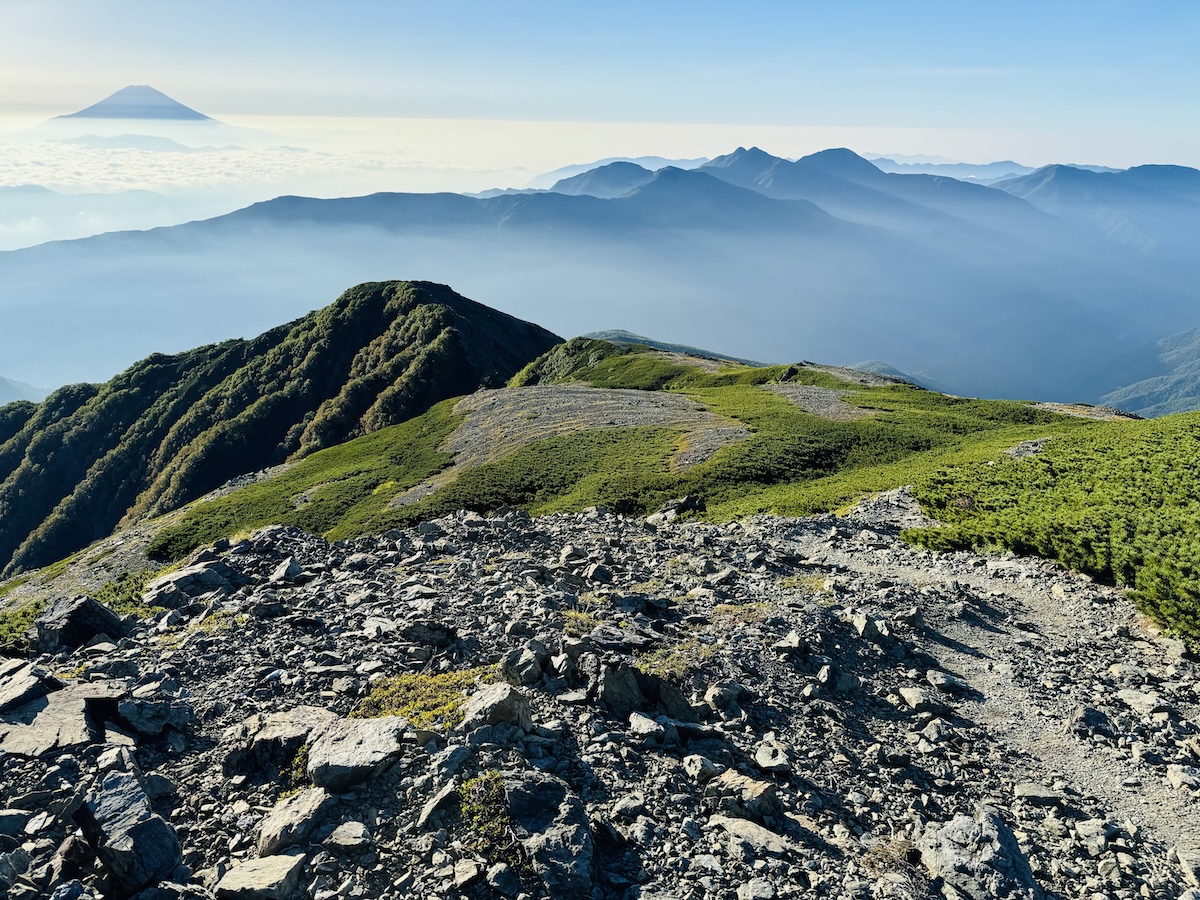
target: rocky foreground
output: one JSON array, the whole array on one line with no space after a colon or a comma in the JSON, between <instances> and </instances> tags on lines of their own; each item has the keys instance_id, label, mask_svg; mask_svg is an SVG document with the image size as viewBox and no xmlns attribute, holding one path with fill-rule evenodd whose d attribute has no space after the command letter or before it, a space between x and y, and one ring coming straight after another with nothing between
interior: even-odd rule
<instances>
[{"instance_id":1,"label":"rocky foreground","mask_svg":"<svg viewBox=\"0 0 1200 900\"><path fill-rule=\"evenodd\" d=\"M639 521L597 512L532 520L522 513L456 516L342 546L279 527L206 550L150 586L144 600L163 611L123 620L85 598L63 599L39 618L30 658L0 660L0 887L9 897L280 898L845 898L1200 898L1200 670L1136 616L1119 593L1041 561L967 554L936 555L900 542L887 502L848 518L770 519L717 526L676 522L674 510Z\"/></svg>"}]
</instances>

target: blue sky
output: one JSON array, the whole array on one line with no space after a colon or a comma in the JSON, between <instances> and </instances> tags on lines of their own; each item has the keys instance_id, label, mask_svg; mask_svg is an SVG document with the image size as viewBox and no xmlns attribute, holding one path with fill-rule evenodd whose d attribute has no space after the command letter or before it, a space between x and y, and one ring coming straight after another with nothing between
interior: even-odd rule
<instances>
[{"instance_id":1,"label":"blue sky","mask_svg":"<svg viewBox=\"0 0 1200 900\"><path fill-rule=\"evenodd\" d=\"M201 4L138 0L6 0L0 6L0 114L80 108L129 83L149 83L203 111L227 115L323 115L978 130L980 155L1004 155L996 134L1019 133L1096 148L1092 161L1145 146L1143 161L1191 160L1200 149L1200 53L1200 4L1106 0L1004 4L863 2L844 4L795 2L574 4L558 2L316 2L312 0L211 0Z\"/></svg>"}]
</instances>

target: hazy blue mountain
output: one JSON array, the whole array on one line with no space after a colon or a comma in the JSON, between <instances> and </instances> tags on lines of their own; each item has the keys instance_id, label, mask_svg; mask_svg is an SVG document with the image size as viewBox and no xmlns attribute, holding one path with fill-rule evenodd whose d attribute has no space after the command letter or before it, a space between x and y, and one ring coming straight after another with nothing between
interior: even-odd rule
<instances>
[{"instance_id":1,"label":"hazy blue mountain","mask_svg":"<svg viewBox=\"0 0 1200 900\"><path fill-rule=\"evenodd\" d=\"M869 156L868 159L883 172L895 174L922 174L944 176L987 184L1003 179L1028 174L1035 171L1034 167L1025 166L1010 160L998 161L982 164L963 163L947 161L935 162L918 162L904 161L884 156Z\"/></svg>"},{"instance_id":2,"label":"hazy blue mountain","mask_svg":"<svg viewBox=\"0 0 1200 900\"><path fill-rule=\"evenodd\" d=\"M558 181L549 189L555 192L572 195L588 195L601 198L611 198L618 197L648 182L655 173L634 163L618 161Z\"/></svg>"},{"instance_id":3,"label":"hazy blue mountain","mask_svg":"<svg viewBox=\"0 0 1200 900\"><path fill-rule=\"evenodd\" d=\"M385 194L333 200L283 197L214 219L146 232L116 233L0 254L0 321L22 324L0 330L0 357L9 376L37 384L104 380L152 351L177 352L201 343L254 334L318 306L348 283L408 277L457 285L464 293L562 334L580 334L618 324L636 334L671 334L678 342L750 359L820 359L836 365L877 358L959 394L1085 400L1074 377L1097 359L1107 359L1197 324L1191 281L1176 274L1156 280L1107 244L1088 243L1056 219L998 191L927 176L886 175L850 153L823 154L796 164L755 151L740 151L699 170L660 169L650 180L617 199L539 191L477 199L453 194ZM1034 223L1051 222L1048 239L1022 239L1003 218L1013 208ZM971 202L972 217L994 208L1001 223L996 229L934 207L943 196L947 207ZM789 186L819 190L841 203L769 195Z\"/></svg>"},{"instance_id":4,"label":"hazy blue mountain","mask_svg":"<svg viewBox=\"0 0 1200 900\"><path fill-rule=\"evenodd\" d=\"M182 104L148 85L132 85L121 89L103 100L76 112L57 117L61 119L84 118L117 119L188 120L201 121L211 118Z\"/></svg>"},{"instance_id":5,"label":"hazy blue mountain","mask_svg":"<svg viewBox=\"0 0 1200 900\"><path fill-rule=\"evenodd\" d=\"M1200 409L1200 329L1193 329L1146 345L1134 351L1104 362L1094 376L1101 392L1094 398L1097 402L1148 417Z\"/></svg>"},{"instance_id":6,"label":"hazy blue mountain","mask_svg":"<svg viewBox=\"0 0 1200 900\"><path fill-rule=\"evenodd\" d=\"M228 209L228 202L219 195L197 194L169 196L146 190L132 190L109 193L65 194L35 185L0 186L0 251L32 246L50 240L70 239L132 228L174 224L213 215Z\"/></svg>"},{"instance_id":7,"label":"hazy blue mountain","mask_svg":"<svg viewBox=\"0 0 1200 900\"><path fill-rule=\"evenodd\" d=\"M998 182L995 187L1016 196L1082 230L1143 253L1181 254L1193 258L1200 234L1200 171L1188 167L1151 165L1116 171L1098 172L1072 166L1052 165L1021 177Z\"/></svg>"},{"instance_id":8,"label":"hazy blue mountain","mask_svg":"<svg viewBox=\"0 0 1200 900\"><path fill-rule=\"evenodd\" d=\"M700 170L776 198L809 200L839 218L906 231L938 231L950 234L970 233L977 239L987 240L989 233L1023 240L1066 239L1067 233L1055 219L1001 191L947 177L928 175L902 175L885 173L869 161L844 148L826 150L792 161L775 157L756 148L742 149L714 160Z\"/></svg>"},{"instance_id":9,"label":"hazy blue mountain","mask_svg":"<svg viewBox=\"0 0 1200 900\"><path fill-rule=\"evenodd\" d=\"M0 405L22 400L39 401L43 399L47 392L24 383L0 377Z\"/></svg>"},{"instance_id":10,"label":"hazy blue mountain","mask_svg":"<svg viewBox=\"0 0 1200 900\"><path fill-rule=\"evenodd\" d=\"M561 180L575 176L612 163L621 162L634 164L651 171L656 171L669 166L684 169L692 169L700 167L709 161L707 158L671 159L658 156L643 156L641 157L610 157L590 163L569 165L535 177L525 186L530 189L548 189Z\"/></svg>"}]
</instances>

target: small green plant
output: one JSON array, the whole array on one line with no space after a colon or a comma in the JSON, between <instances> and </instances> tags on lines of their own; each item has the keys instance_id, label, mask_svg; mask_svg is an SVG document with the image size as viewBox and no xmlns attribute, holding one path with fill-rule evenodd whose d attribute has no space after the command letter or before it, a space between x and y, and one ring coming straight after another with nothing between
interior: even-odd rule
<instances>
[{"instance_id":1,"label":"small green plant","mask_svg":"<svg viewBox=\"0 0 1200 900\"><path fill-rule=\"evenodd\" d=\"M579 638L589 634L602 622L597 616L589 612L577 610L568 610L563 613L565 621L563 631L567 636Z\"/></svg>"},{"instance_id":2,"label":"small green plant","mask_svg":"<svg viewBox=\"0 0 1200 900\"><path fill-rule=\"evenodd\" d=\"M471 847L490 862L505 862L513 869L520 870L528 866L522 846L516 835L502 776L498 771L490 770L464 782L459 789L461 817L470 830Z\"/></svg>"},{"instance_id":3,"label":"small green plant","mask_svg":"<svg viewBox=\"0 0 1200 900\"><path fill-rule=\"evenodd\" d=\"M695 637L684 642L645 653L635 658L635 666L645 674L658 676L672 680L679 680L698 668L716 653L715 645L704 643Z\"/></svg>"},{"instance_id":4,"label":"small green plant","mask_svg":"<svg viewBox=\"0 0 1200 900\"><path fill-rule=\"evenodd\" d=\"M295 794L313 784L307 770L309 755L309 749L307 743L303 743L296 752L291 761L281 772L281 780L285 787L279 797L284 798Z\"/></svg>"},{"instance_id":5,"label":"small green plant","mask_svg":"<svg viewBox=\"0 0 1200 900\"><path fill-rule=\"evenodd\" d=\"M435 674L408 674L377 680L370 692L349 715L353 718L373 718L391 715L406 717L415 728L448 730L461 722L468 692L477 685L495 682L498 676L495 667L479 667L459 671Z\"/></svg>"},{"instance_id":6,"label":"small green plant","mask_svg":"<svg viewBox=\"0 0 1200 900\"><path fill-rule=\"evenodd\" d=\"M0 586L0 601L9 594L29 581L31 577L30 575L23 575L11 579Z\"/></svg>"},{"instance_id":7,"label":"small green plant","mask_svg":"<svg viewBox=\"0 0 1200 900\"><path fill-rule=\"evenodd\" d=\"M122 573L102 586L95 594L94 599L120 615L134 615L140 618L149 618L161 611L163 607L147 606L141 599L147 585L156 578L165 573L166 569L157 569Z\"/></svg>"},{"instance_id":8,"label":"small green plant","mask_svg":"<svg viewBox=\"0 0 1200 900\"><path fill-rule=\"evenodd\" d=\"M817 593L825 593L825 587L826 575L814 572L794 575L779 579L776 583L778 587L786 591L799 591Z\"/></svg>"}]
</instances>

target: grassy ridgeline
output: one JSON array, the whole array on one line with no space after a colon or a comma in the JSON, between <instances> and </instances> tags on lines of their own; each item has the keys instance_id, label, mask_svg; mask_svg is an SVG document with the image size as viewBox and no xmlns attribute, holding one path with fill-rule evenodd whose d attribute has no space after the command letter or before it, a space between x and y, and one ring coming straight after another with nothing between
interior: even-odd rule
<instances>
[{"instance_id":1,"label":"grassy ridgeline","mask_svg":"<svg viewBox=\"0 0 1200 900\"><path fill-rule=\"evenodd\" d=\"M396 505L393 498L450 464L441 442L460 424L450 401L409 422L310 456L280 476L194 507L156 539L154 552L169 559L214 539L271 522L294 524L332 538L345 538L409 524L465 508L485 512L505 504L541 514L600 505L631 515L653 511L669 498L692 492L706 498L711 517L727 519L757 512L800 514L839 508L867 492L902 484L941 464L992 457L1021 440L1069 432L1089 425L1019 403L953 398L900 384L879 388L850 384L813 368L733 366L711 373L650 354L608 354L590 342L581 356L555 371L555 381L570 377L603 387L682 391L712 411L743 424L752 435L721 450L708 462L679 473L668 462L683 438L683 429L664 427L617 427L580 431L534 441L501 458L467 470L416 503ZM872 410L872 415L851 421L829 421L810 414L762 386L778 381L844 389L846 402ZM529 369L517 379L528 383Z\"/></svg>"}]
</instances>

